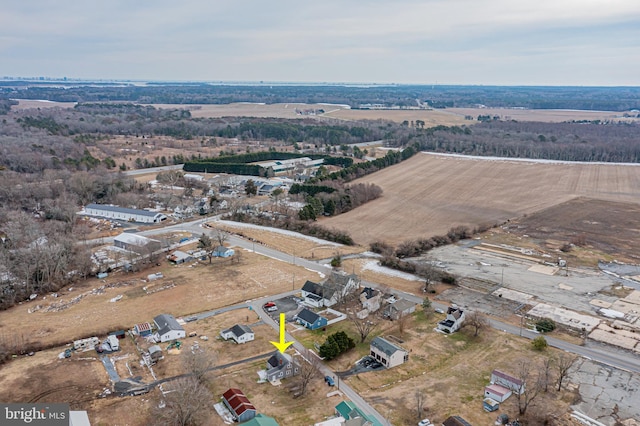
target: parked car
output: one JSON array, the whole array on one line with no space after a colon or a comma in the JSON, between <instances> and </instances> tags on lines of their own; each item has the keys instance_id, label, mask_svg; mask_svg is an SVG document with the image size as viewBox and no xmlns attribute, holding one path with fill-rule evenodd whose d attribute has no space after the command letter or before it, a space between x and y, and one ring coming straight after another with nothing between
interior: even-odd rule
<instances>
[{"instance_id":1,"label":"parked car","mask_svg":"<svg viewBox=\"0 0 640 426\"><path fill-rule=\"evenodd\" d=\"M278 310L278 308L274 302L268 302L263 305L264 310L268 312L274 312Z\"/></svg>"},{"instance_id":2,"label":"parked car","mask_svg":"<svg viewBox=\"0 0 640 426\"><path fill-rule=\"evenodd\" d=\"M190 316L185 319L186 322L192 322L198 320L198 317L196 316Z\"/></svg>"},{"instance_id":3,"label":"parked car","mask_svg":"<svg viewBox=\"0 0 640 426\"><path fill-rule=\"evenodd\" d=\"M434 309L435 312L440 314L444 314L444 310L440 309L441 308L438 308Z\"/></svg>"},{"instance_id":4,"label":"parked car","mask_svg":"<svg viewBox=\"0 0 640 426\"><path fill-rule=\"evenodd\" d=\"M335 386L335 384L334 379L330 376L325 376L325 381L328 385L329 386Z\"/></svg>"},{"instance_id":5,"label":"parked car","mask_svg":"<svg viewBox=\"0 0 640 426\"><path fill-rule=\"evenodd\" d=\"M429 419L422 419L418 424L418 426L432 426L432 424Z\"/></svg>"}]
</instances>

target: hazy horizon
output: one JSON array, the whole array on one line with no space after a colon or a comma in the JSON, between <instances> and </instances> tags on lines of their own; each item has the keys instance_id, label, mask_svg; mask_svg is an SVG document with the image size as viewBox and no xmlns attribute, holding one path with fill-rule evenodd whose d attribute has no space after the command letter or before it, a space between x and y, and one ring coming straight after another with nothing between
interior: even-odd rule
<instances>
[{"instance_id":1,"label":"hazy horizon","mask_svg":"<svg viewBox=\"0 0 640 426\"><path fill-rule=\"evenodd\" d=\"M56 2L34 1L5 3L0 19L0 75L27 77L45 76L71 79L163 82L259 82L303 84L387 84L420 85L636 87L640 84L640 2L633 0L522 0L517 2L502 0L415 0L354 2L330 0L302 4L288 0L276 3L219 1L210 3L157 1L149 5L118 0L97 4L84 4L66 0Z\"/></svg>"}]
</instances>

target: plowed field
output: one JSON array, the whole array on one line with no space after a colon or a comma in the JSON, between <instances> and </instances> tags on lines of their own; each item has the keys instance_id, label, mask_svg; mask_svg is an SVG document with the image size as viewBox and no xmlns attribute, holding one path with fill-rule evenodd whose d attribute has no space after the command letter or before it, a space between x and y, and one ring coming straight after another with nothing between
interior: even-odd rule
<instances>
[{"instance_id":1,"label":"plowed field","mask_svg":"<svg viewBox=\"0 0 640 426\"><path fill-rule=\"evenodd\" d=\"M598 164L522 161L502 159L483 159L476 157L464 157L444 156L422 153L402 163L365 177L357 181L378 184L384 192L382 197L343 215L322 220L323 225L348 231L358 244L365 244L378 239L395 244L410 238L445 234L451 227L459 225L474 226L497 223L539 211L577 197L640 204L640 165Z\"/></svg>"}]
</instances>

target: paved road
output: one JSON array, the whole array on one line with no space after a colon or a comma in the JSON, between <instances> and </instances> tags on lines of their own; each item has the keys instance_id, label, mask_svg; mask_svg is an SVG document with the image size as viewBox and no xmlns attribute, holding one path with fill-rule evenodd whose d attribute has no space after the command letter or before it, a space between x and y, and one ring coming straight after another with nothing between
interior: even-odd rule
<instances>
[{"instance_id":1,"label":"paved road","mask_svg":"<svg viewBox=\"0 0 640 426\"><path fill-rule=\"evenodd\" d=\"M613 348L603 349L593 347L576 345L551 337L545 336L549 345L568 352L573 353L610 366L633 372L640 373L640 359L636 356ZM269 257L302 266L310 270L326 274L332 269L328 266L297 257L292 253L284 253L277 250L254 243L236 236L229 236L229 242L233 245L244 248ZM212 231L200 225L205 222L213 219L205 218L168 227L144 232L143 234L165 233L169 229L189 231L197 235L203 232L211 233ZM521 334L520 327L491 319L490 324L493 328L517 335ZM392 289L391 293L421 305L424 297ZM522 336L531 339L539 335L527 330L522 330ZM363 285L378 288L378 283L363 281ZM446 305L432 302L434 308L446 309ZM275 298L280 296L269 296L269 298Z\"/></svg>"}]
</instances>

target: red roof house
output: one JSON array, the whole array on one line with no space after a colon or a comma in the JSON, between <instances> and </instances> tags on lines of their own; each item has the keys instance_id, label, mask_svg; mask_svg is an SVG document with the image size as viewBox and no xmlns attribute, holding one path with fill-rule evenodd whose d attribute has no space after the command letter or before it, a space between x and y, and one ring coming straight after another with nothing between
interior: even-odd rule
<instances>
[{"instance_id":1,"label":"red roof house","mask_svg":"<svg viewBox=\"0 0 640 426\"><path fill-rule=\"evenodd\" d=\"M240 389L231 388L223 394L223 402L225 405L231 412L235 419L240 423L247 421L255 417L256 413L256 409Z\"/></svg>"}]
</instances>

